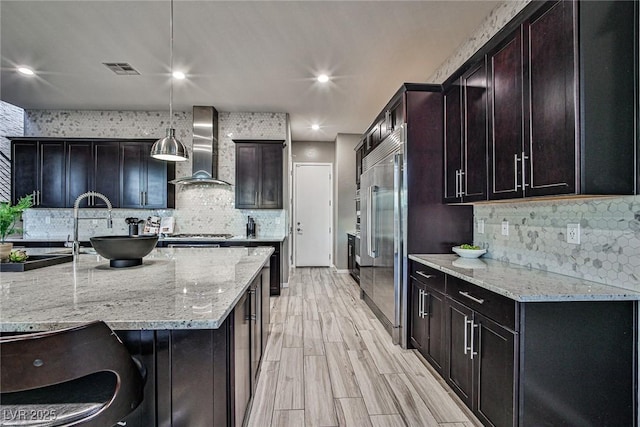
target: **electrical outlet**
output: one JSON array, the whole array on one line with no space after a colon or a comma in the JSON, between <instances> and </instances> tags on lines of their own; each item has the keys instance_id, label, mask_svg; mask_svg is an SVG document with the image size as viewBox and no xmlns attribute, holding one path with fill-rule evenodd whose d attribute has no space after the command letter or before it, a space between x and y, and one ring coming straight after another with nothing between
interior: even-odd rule
<instances>
[{"instance_id":1,"label":"electrical outlet","mask_svg":"<svg viewBox=\"0 0 640 427\"><path fill-rule=\"evenodd\" d=\"M574 244L580 244L580 224L567 224L567 232L566 236L567 240L567 243Z\"/></svg>"},{"instance_id":2,"label":"electrical outlet","mask_svg":"<svg viewBox=\"0 0 640 427\"><path fill-rule=\"evenodd\" d=\"M485 230L485 224L483 219L479 219L477 222L477 232L480 234L484 234Z\"/></svg>"},{"instance_id":3,"label":"electrical outlet","mask_svg":"<svg viewBox=\"0 0 640 427\"><path fill-rule=\"evenodd\" d=\"M507 221L502 221L501 230L501 234L504 236L508 236L509 234L509 222Z\"/></svg>"},{"instance_id":4,"label":"electrical outlet","mask_svg":"<svg viewBox=\"0 0 640 427\"><path fill-rule=\"evenodd\" d=\"M96 219L92 219L94 220L90 220L92 221L92 225L96 225L98 224L98 220Z\"/></svg>"},{"instance_id":5,"label":"electrical outlet","mask_svg":"<svg viewBox=\"0 0 640 427\"><path fill-rule=\"evenodd\" d=\"M50 224L51 220L52 219L48 216L46 216L45 219L45 224Z\"/></svg>"}]
</instances>

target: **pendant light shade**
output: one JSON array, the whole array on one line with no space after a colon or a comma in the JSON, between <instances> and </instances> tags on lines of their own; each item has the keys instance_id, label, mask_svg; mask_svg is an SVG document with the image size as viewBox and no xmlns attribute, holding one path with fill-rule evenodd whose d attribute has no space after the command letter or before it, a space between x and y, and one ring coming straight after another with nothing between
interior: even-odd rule
<instances>
[{"instance_id":1,"label":"pendant light shade","mask_svg":"<svg viewBox=\"0 0 640 427\"><path fill-rule=\"evenodd\" d=\"M151 148L151 157L161 160L179 162L188 160L188 151L182 142L175 137L175 130L173 127L173 112L172 108L173 94L173 0L171 0L170 5L170 86L169 109L169 128L166 129L166 136L156 141Z\"/></svg>"},{"instance_id":2,"label":"pendant light shade","mask_svg":"<svg viewBox=\"0 0 640 427\"><path fill-rule=\"evenodd\" d=\"M151 151L151 157L161 160L170 161L184 161L188 159L188 153L185 146L175 137L175 128L168 128L166 131L166 136L156 141L153 145Z\"/></svg>"}]
</instances>

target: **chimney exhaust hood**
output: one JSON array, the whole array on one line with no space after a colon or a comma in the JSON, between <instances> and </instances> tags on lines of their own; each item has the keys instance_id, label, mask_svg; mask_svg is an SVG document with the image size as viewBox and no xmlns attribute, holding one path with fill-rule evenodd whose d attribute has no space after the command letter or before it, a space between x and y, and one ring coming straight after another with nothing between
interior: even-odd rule
<instances>
[{"instance_id":1,"label":"chimney exhaust hood","mask_svg":"<svg viewBox=\"0 0 640 427\"><path fill-rule=\"evenodd\" d=\"M218 112L213 106L193 106L193 129L192 164L192 176L180 178L170 181L170 183L183 185L204 184L215 184L227 186L232 184L218 179Z\"/></svg>"}]
</instances>

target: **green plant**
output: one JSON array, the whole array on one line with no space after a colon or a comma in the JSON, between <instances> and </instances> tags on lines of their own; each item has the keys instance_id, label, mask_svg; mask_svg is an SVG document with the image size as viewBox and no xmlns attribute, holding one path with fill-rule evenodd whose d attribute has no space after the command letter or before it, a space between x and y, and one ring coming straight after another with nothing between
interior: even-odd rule
<instances>
[{"instance_id":1,"label":"green plant","mask_svg":"<svg viewBox=\"0 0 640 427\"><path fill-rule=\"evenodd\" d=\"M18 203L12 206L9 202L4 202L0 203L0 243L4 243L7 236L12 234L15 232L20 232L20 229L15 228L16 222L20 217L21 213L26 209L30 208L33 204L31 194L18 199Z\"/></svg>"}]
</instances>

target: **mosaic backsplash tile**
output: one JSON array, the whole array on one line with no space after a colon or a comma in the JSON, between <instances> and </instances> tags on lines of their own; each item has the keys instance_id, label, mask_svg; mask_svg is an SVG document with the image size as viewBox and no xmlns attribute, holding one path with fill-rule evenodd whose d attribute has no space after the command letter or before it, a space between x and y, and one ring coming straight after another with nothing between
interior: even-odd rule
<instances>
[{"instance_id":1,"label":"mosaic backsplash tile","mask_svg":"<svg viewBox=\"0 0 640 427\"><path fill-rule=\"evenodd\" d=\"M114 227L122 225L122 228L106 229L106 221L80 221L80 238L87 238L93 235L126 233L128 229L116 217L122 219L133 216L145 219L152 215L176 217L176 233L230 233L236 235L244 235L247 216L252 216L257 224L259 236L283 235L286 229L287 218L285 210L239 210L234 208L234 187L222 187L212 185L178 186L176 193L176 210L157 211L153 210L114 210ZM163 135L168 122L168 112L116 111L27 110L25 114L25 136L131 138L157 138ZM219 140L218 177L233 184L235 180L235 147L232 139L287 139L287 113L219 112ZM73 209L28 210L24 220L25 237L31 238L66 239L73 224ZM178 137L190 150L192 146L192 112L174 112L174 125ZM176 177L191 176L191 161L177 163ZM104 210L83 209L80 216L95 216L104 215ZM46 218L51 222L47 225Z\"/></svg>"},{"instance_id":2,"label":"mosaic backsplash tile","mask_svg":"<svg viewBox=\"0 0 640 427\"><path fill-rule=\"evenodd\" d=\"M0 153L3 153L0 156L0 201L9 201L10 197L11 185L10 181L11 175L11 167L10 160L11 156L10 141L7 137L23 135L24 111L20 108L0 100Z\"/></svg>"},{"instance_id":3,"label":"mosaic backsplash tile","mask_svg":"<svg viewBox=\"0 0 640 427\"><path fill-rule=\"evenodd\" d=\"M487 17L474 33L426 80L431 83L442 83L471 57L528 4L532 0L506 0L498 5Z\"/></svg>"},{"instance_id":4,"label":"mosaic backsplash tile","mask_svg":"<svg viewBox=\"0 0 640 427\"><path fill-rule=\"evenodd\" d=\"M640 291L640 196L632 196L587 200L555 200L528 202L500 203L474 206L475 220L485 220L485 233L480 235L475 227L474 243L488 249L487 257L530 267ZM507 0L498 5L472 35L426 81L440 84L461 66L528 4L532 0ZM581 227L581 245L566 244L566 227L567 223L579 223ZM510 222L510 236L501 236L501 224L504 219Z\"/></svg>"},{"instance_id":5,"label":"mosaic backsplash tile","mask_svg":"<svg viewBox=\"0 0 640 427\"><path fill-rule=\"evenodd\" d=\"M556 201L552 200L515 203L501 203L474 206L474 221L485 220L485 234L479 234L475 226L474 243L488 250L486 257L512 263L634 290L640 290L640 196L630 196ZM566 243L566 228L569 223L579 223L581 228L580 245ZM509 236L502 236L501 231L502 221L509 221Z\"/></svg>"}]
</instances>

